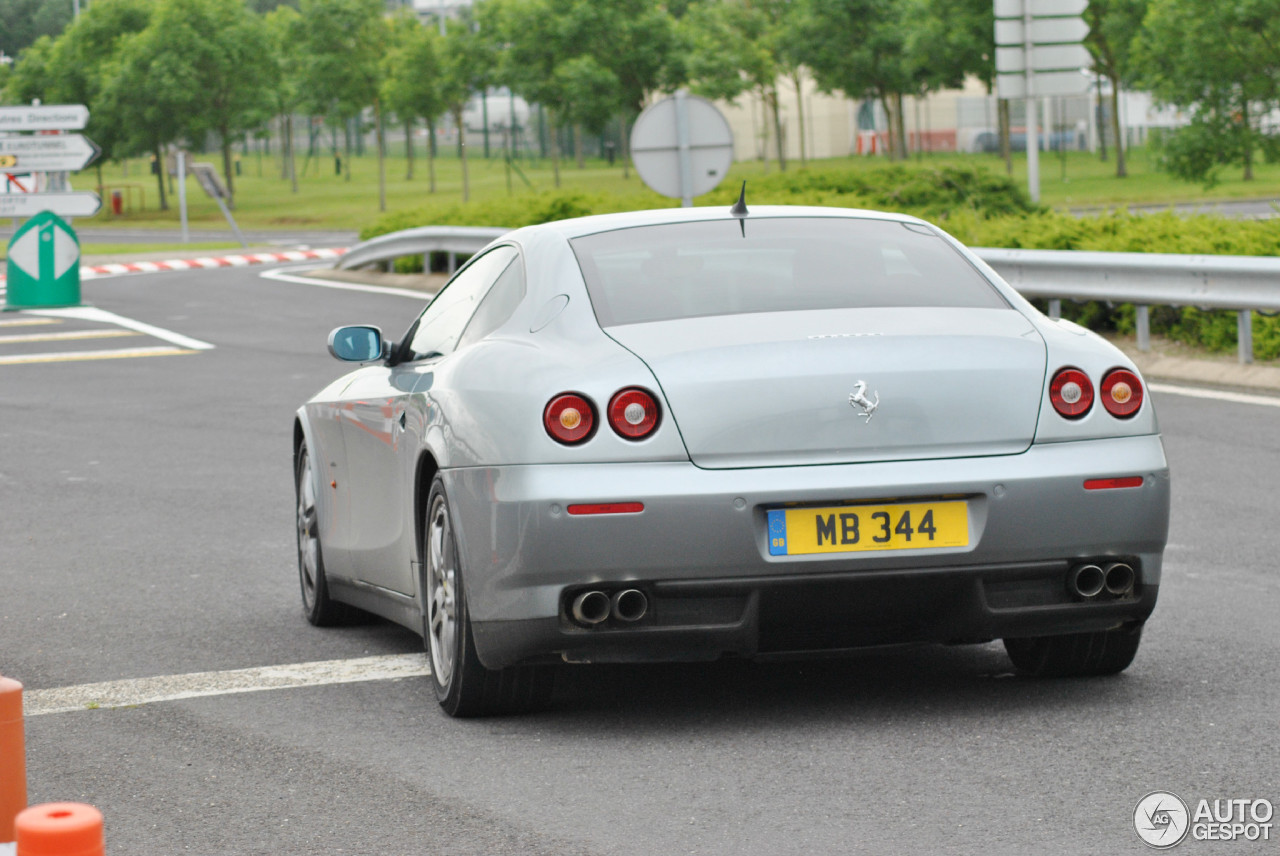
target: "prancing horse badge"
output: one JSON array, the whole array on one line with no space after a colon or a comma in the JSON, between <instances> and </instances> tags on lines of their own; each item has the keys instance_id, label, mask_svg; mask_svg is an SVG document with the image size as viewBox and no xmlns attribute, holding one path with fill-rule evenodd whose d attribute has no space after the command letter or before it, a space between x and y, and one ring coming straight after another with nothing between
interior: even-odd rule
<instances>
[{"instance_id":1,"label":"prancing horse badge","mask_svg":"<svg viewBox=\"0 0 1280 856\"><path fill-rule=\"evenodd\" d=\"M865 394L867 385L865 381L860 380L856 382L855 389L849 396L849 405L862 408L860 415L865 417L868 424L879 405L878 391L872 393L876 397L874 402L868 399Z\"/></svg>"}]
</instances>

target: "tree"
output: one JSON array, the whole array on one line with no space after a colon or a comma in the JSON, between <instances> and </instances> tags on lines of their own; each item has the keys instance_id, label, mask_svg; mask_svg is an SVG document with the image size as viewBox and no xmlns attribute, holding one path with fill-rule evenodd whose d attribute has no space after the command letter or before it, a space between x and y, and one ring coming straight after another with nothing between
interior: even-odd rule
<instances>
[{"instance_id":1,"label":"tree","mask_svg":"<svg viewBox=\"0 0 1280 856\"><path fill-rule=\"evenodd\" d=\"M301 14L295 35L301 60L299 70L303 105L313 114L327 116L332 122L347 123L357 119L365 108L371 106L380 111L379 91L386 30L382 20L383 6L382 0L301 0ZM347 163L345 177L350 180L350 138L348 134L346 147ZM379 168L383 168L380 145Z\"/></svg>"},{"instance_id":2,"label":"tree","mask_svg":"<svg viewBox=\"0 0 1280 856\"><path fill-rule=\"evenodd\" d=\"M269 40L272 46L271 56L276 66L274 74L277 84L273 91L274 109L280 120L282 135L282 178L290 181L292 192L297 194L298 188L295 154L293 121L295 109L302 103L299 78L301 58L293 35L299 26L299 13L290 5L281 4L264 18Z\"/></svg>"},{"instance_id":3,"label":"tree","mask_svg":"<svg viewBox=\"0 0 1280 856\"><path fill-rule=\"evenodd\" d=\"M811 70L820 89L827 92L839 91L853 99L874 98L880 102L889 118L891 155L896 159L906 158L905 122L903 116L903 94L917 90L915 70L907 53L905 17L907 11L901 0L804 0L796 30L800 37L798 55Z\"/></svg>"},{"instance_id":4,"label":"tree","mask_svg":"<svg viewBox=\"0 0 1280 856\"><path fill-rule=\"evenodd\" d=\"M178 120L183 137L195 144L209 134L215 134L219 141L226 187L233 200L235 185L231 145L240 134L261 124L271 113L271 94L279 82L271 42L262 18L249 11L242 0L162 0L148 28L154 34L152 43L164 55L170 67L185 66L182 77L189 87L184 98L184 111Z\"/></svg>"},{"instance_id":5,"label":"tree","mask_svg":"<svg viewBox=\"0 0 1280 856\"><path fill-rule=\"evenodd\" d=\"M99 186L103 184L101 170L102 162L120 157L124 130L112 116L98 107L106 63L116 54L120 41L128 35L142 31L149 23L153 4L147 0L99 0L87 9L55 40L46 44L42 41L23 55L24 76L19 100L28 101L37 97L48 103L84 104L90 106L90 117L84 132L103 152L97 164ZM26 77L32 66L46 65L38 75Z\"/></svg>"},{"instance_id":6,"label":"tree","mask_svg":"<svg viewBox=\"0 0 1280 856\"><path fill-rule=\"evenodd\" d=\"M469 183L467 153L465 140L466 128L464 116L465 107L474 93L485 94L492 81L493 70L497 60L494 42L480 32L476 20L465 10L461 17L447 21L446 37L441 41L440 66L440 94L442 102L452 115L459 134L459 155L461 168L463 201L469 201Z\"/></svg>"},{"instance_id":7,"label":"tree","mask_svg":"<svg viewBox=\"0 0 1280 856\"><path fill-rule=\"evenodd\" d=\"M1091 28L1085 43L1093 56L1095 69L1109 80L1111 85L1111 118L1116 156L1116 176L1122 178L1127 175L1124 146L1119 113L1119 92L1122 84L1134 77L1134 68L1132 60L1132 45L1141 28L1148 6L1148 0L1091 0L1083 15Z\"/></svg>"},{"instance_id":8,"label":"tree","mask_svg":"<svg viewBox=\"0 0 1280 856\"><path fill-rule=\"evenodd\" d=\"M1245 181L1253 178L1253 158L1260 148L1274 153L1278 141L1263 121L1268 113L1280 106L1280 0L1242 0L1230 4L1214 0L1153 0L1135 46L1134 67L1144 69L1139 79L1162 101L1191 111L1191 125L1172 134L1163 157L1164 166L1175 175L1190 180L1213 181L1219 165L1240 163Z\"/></svg>"},{"instance_id":9,"label":"tree","mask_svg":"<svg viewBox=\"0 0 1280 856\"><path fill-rule=\"evenodd\" d=\"M71 21L73 13L72 5L66 0L0 0L0 53L16 58L41 36L57 37Z\"/></svg>"},{"instance_id":10,"label":"tree","mask_svg":"<svg viewBox=\"0 0 1280 856\"><path fill-rule=\"evenodd\" d=\"M382 94L384 102L406 126L408 161L407 179L411 179L413 162L412 133L414 120L421 118L427 123L429 133L428 154L429 193L436 190L435 167L435 126L437 118L446 111L441 92L440 38L434 29L422 26L413 18L407 17L395 22L393 44L386 57Z\"/></svg>"}]
</instances>

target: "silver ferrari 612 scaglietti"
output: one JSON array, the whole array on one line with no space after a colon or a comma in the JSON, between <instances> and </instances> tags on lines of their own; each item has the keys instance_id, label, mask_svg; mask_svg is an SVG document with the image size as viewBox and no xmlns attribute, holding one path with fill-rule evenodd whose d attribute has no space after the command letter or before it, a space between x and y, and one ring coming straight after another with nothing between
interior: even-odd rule
<instances>
[{"instance_id":1,"label":"silver ferrari 612 scaglietti","mask_svg":"<svg viewBox=\"0 0 1280 856\"><path fill-rule=\"evenodd\" d=\"M1118 349L1077 325L1044 317L969 250L936 227L912 217L845 209L762 207L647 211L561 221L511 231L469 260L394 343L373 326L340 327L329 336L332 355L360 365L300 408L294 430L298 549L304 612L315 625L343 621L358 607L423 633L440 704L455 716L528 710L549 698L555 663L670 661L834 650L893 643L975 643L1001 638L1016 668L1039 675L1104 675L1127 668L1156 601L1169 518L1169 475L1153 407L1137 369Z\"/></svg>"}]
</instances>

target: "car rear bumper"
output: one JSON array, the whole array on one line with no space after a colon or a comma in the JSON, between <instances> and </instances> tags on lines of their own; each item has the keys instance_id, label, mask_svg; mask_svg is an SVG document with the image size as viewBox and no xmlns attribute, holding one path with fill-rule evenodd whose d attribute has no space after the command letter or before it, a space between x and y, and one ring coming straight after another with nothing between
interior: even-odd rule
<instances>
[{"instance_id":1,"label":"car rear bumper","mask_svg":"<svg viewBox=\"0 0 1280 856\"><path fill-rule=\"evenodd\" d=\"M980 458L805 467L704 470L687 463L596 464L455 469L443 472L454 513L478 654L490 668L544 658L604 661L704 659L726 653L753 654L920 641L968 641L1096 630L1144 620L1154 608L1169 517L1169 473L1158 435L1033 446L1023 454ZM969 506L970 541L965 547L805 556L770 556L765 513L785 503L825 504L934 498L964 496ZM599 589L607 594L633 587L645 593L651 608L635 623L610 620L588 629L570 619L568 606L576 592ZM1066 575L1079 562L1123 560L1137 572L1132 593L1084 600L1067 592ZM642 503L640 513L573 515L568 506L595 503ZM1084 480L1141 475L1141 487L1086 491Z\"/></svg>"}]
</instances>

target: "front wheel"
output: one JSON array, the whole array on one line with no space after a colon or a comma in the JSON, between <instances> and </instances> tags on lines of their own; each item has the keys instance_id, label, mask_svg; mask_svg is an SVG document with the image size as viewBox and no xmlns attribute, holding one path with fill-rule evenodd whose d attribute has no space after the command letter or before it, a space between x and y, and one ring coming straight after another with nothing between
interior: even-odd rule
<instances>
[{"instance_id":1,"label":"front wheel","mask_svg":"<svg viewBox=\"0 0 1280 856\"><path fill-rule=\"evenodd\" d=\"M296 492L296 524L298 563L303 612L308 621L315 626L334 626L352 622L357 614L355 609L330 597L324 565L323 554L317 523L316 485L308 449L305 443L298 450L295 482Z\"/></svg>"},{"instance_id":2,"label":"front wheel","mask_svg":"<svg viewBox=\"0 0 1280 856\"><path fill-rule=\"evenodd\" d=\"M460 559L448 501L442 480L437 475L430 490L424 538L423 632L437 698L444 711L453 717L471 717L528 712L542 707L550 700L555 673L548 667L521 666L495 670L486 668L480 661L475 648L467 605Z\"/></svg>"},{"instance_id":3,"label":"front wheel","mask_svg":"<svg viewBox=\"0 0 1280 856\"><path fill-rule=\"evenodd\" d=\"M1132 663L1140 644L1142 625L1105 631L1042 637L1008 638L1003 640L1007 652L1016 668L1030 674L1043 677L1074 677L1114 675L1124 670Z\"/></svg>"}]
</instances>

